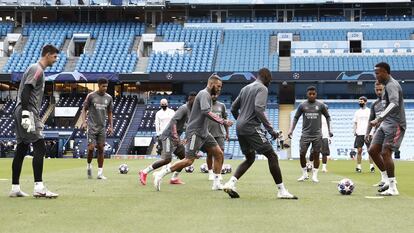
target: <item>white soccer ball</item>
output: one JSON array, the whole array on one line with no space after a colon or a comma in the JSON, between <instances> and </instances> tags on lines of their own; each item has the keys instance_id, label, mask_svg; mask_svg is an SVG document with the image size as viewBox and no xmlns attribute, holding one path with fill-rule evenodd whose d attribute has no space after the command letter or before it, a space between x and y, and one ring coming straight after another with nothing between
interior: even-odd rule
<instances>
[{"instance_id":1,"label":"white soccer ball","mask_svg":"<svg viewBox=\"0 0 414 233\"><path fill-rule=\"evenodd\" d=\"M127 174L129 170L128 165L126 164L121 164L119 167L119 173L122 174Z\"/></svg>"},{"instance_id":2,"label":"white soccer ball","mask_svg":"<svg viewBox=\"0 0 414 233\"><path fill-rule=\"evenodd\" d=\"M208 173L208 168L207 163L203 163L200 167L200 171L203 173Z\"/></svg>"},{"instance_id":3,"label":"white soccer ball","mask_svg":"<svg viewBox=\"0 0 414 233\"><path fill-rule=\"evenodd\" d=\"M194 167L195 166L191 165L187 167L186 166L185 171L188 173L193 173L194 171Z\"/></svg>"},{"instance_id":4,"label":"white soccer ball","mask_svg":"<svg viewBox=\"0 0 414 233\"><path fill-rule=\"evenodd\" d=\"M351 195L354 190L355 187L353 181L347 178L345 178L340 181L339 180L338 187L338 191L343 195Z\"/></svg>"}]
</instances>

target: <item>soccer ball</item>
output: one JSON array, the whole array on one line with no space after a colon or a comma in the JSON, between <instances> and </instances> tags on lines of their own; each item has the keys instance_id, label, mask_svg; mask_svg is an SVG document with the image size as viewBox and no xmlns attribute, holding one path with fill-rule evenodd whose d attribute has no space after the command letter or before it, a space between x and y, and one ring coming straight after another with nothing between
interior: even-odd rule
<instances>
[{"instance_id":1,"label":"soccer ball","mask_svg":"<svg viewBox=\"0 0 414 233\"><path fill-rule=\"evenodd\" d=\"M119 167L119 173L122 174L127 174L129 170L128 165L126 164L121 164Z\"/></svg>"},{"instance_id":2,"label":"soccer ball","mask_svg":"<svg viewBox=\"0 0 414 233\"><path fill-rule=\"evenodd\" d=\"M194 167L195 166L191 165L187 167L186 166L185 171L188 173L193 173L194 171Z\"/></svg>"},{"instance_id":3,"label":"soccer ball","mask_svg":"<svg viewBox=\"0 0 414 233\"><path fill-rule=\"evenodd\" d=\"M345 178L338 183L338 191L343 195L351 195L354 190L354 184L351 179Z\"/></svg>"},{"instance_id":4,"label":"soccer ball","mask_svg":"<svg viewBox=\"0 0 414 233\"><path fill-rule=\"evenodd\" d=\"M206 163L203 163L200 167L200 171L203 173L208 173L208 167Z\"/></svg>"},{"instance_id":5,"label":"soccer ball","mask_svg":"<svg viewBox=\"0 0 414 233\"><path fill-rule=\"evenodd\" d=\"M221 174L231 173L232 171L231 165L229 164L223 164L221 172Z\"/></svg>"},{"instance_id":6,"label":"soccer ball","mask_svg":"<svg viewBox=\"0 0 414 233\"><path fill-rule=\"evenodd\" d=\"M306 167L307 172L311 172L313 168L313 163L311 162L307 162Z\"/></svg>"}]
</instances>

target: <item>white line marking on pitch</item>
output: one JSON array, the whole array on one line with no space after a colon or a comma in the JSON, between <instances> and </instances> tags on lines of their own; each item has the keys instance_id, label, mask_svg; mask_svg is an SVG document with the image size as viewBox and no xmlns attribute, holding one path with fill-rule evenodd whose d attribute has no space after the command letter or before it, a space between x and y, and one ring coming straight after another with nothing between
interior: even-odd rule
<instances>
[{"instance_id":1,"label":"white line marking on pitch","mask_svg":"<svg viewBox=\"0 0 414 233\"><path fill-rule=\"evenodd\" d=\"M0 181L8 181L8 179L6 179L0 178Z\"/></svg>"},{"instance_id":2,"label":"white line marking on pitch","mask_svg":"<svg viewBox=\"0 0 414 233\"><path fill-rule=\"evenodd\" d=\"M381 196L365 196L365 198L370 199L382 199L385 197Z\"/></svg>"}]
</instances>

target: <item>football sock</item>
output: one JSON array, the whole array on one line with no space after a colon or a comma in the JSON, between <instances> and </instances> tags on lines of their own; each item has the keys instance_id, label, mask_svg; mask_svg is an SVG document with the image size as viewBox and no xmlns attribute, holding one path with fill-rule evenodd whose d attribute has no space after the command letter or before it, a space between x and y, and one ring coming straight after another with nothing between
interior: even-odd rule
<instances>
[{"instance_id":1,"label":"football sock","mask_svg":"<svg viewBox=\"0 0 414 233\"><path fill-rule=\"evenodd\" d=\"M146 167L143 171L144 174L147 174L154 170L151 164L150 166Z\"/></svg>"}]
</instances>

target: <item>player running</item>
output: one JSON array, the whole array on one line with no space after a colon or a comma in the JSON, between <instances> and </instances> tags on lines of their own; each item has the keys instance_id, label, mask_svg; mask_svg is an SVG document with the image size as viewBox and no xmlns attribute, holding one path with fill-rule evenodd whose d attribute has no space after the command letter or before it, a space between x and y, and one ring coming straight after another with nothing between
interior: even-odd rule
<instances>
[{"instance_id":1,"label":"player running","mask_svg":"<svg viewBox=\"0 0 414 233\"><path fill-rule=\"evenodd\" d=\"M319 181L317 176L320 162L319 158L322 142L321 123L322 125L321 115L325 116L328 127L328 131L329 137L333 137L331 130L330 123L331 119L326 107L325 104L317 100L316 101L317 93L316 87L312 86L307 88L307 100L299 105L297 110L291 127L289 131L288 137L291 138L294 130L298 121L301 116L303 116L302 135L300 141L300 162L302 169L302 176L297 181L304 181L309 179L306 166L306 154L309 147L312 143L313 153L312 155L314 163L312 179L313 182L318 183Z\"/></svg>"},{"instance_id":2,"label":"player running","mask_svg":"<svg viewBox=\"0 0 414 233\"><path fill-rule=\"evenodd\" d=\"M234 117L237 121L236 131L241 150L245 156L246 160L240 164L234 174L224 186L224 191L232 198L240 198L236 190L236 183L250 167L255 162L256 152L264 155L268 160L269 170L278 189L277 197L283 199L298 199L297 197L289 193L283 183L281 171L278 162L278 157L269 141L266 137L266 133L261 127L262 124L266 130L275 141L279 136L270 123L265 114L267 104L268 88L271 82L272 78L270 71L266 68L259 69L258 76L256 81L244 87L232 105L231 111Z\"/></svg>"},{"instance_id":3,"label":"player running","mask_svg":"<svg viewBox=\"0 0 414 233\"><path fill-rule=\"evenodd\" d=\"M195 160L200 149L203 148L210 154L212 154L215 161L213 170L214 172L214 178L212 190L222 190L221 177L221 172L223 157L223 153L213 136L209 133L208 129L207 118L215 121L222 125L230 127L232 126L232 122L228 120L224 120L212 112L211 103L212 103L211 96L220 93L222 86L222 82L220 77L214 74L208 80L207 87L199 92L195 98L193 106L186 131L187 144L185 150L185 158L171 165L167 165L160 171L154 173L154 185L157 191L160 191L161 182L163 177L168 174L182 169L193 164L194 160Z\"/></svg>"},{"instance_id":4,"label":"player running","mask_svg":"<svg viewBox=\"0 0 414 233\"><path fill-rule=\"evenodd\" d=\"M113 99L110 95L106 93L108 86L108 80L103 78L98 80L98 90L91 93L86 97L83 107L81 116L83 121L82 124L82 129L87 129L88 152L87 161L87 175L89 179L92 179L92 167L91 163L93 158L93 154L96 146L97 150L98 172L97 179L105 180L107 179L103 174L104 153L104 149L106 138L106 134L113 135L113 115L112 111L113 107ZM109 124L107 131L106 129L106 123L107 116Z\"/></svg>"},{"instance_id":5,"label":"player running","mask_svg":"<svg viewBox=\"0 0 414 233\"><path fill-rule=\"evenodd\" d=\"M12 168L12 187L9 197L25 197L30 196L21 190L19 182L23 161L28 151L30 143L33 147L33 158L32 162L34 178L34 188L33 197L57 198L58 194L51 192L44 186L42 177L43 171L44 158L46 150L43 133L43 124L40 118L40 111L44 92L45 82L44 71L47 67L51 67L57 60L59 50L52 45L45 45L42 49L40 60L35 64L33 64L27 68L23 75L19 86L16 105L13 116L16 123L16 136L17 144L16 153L13 159Z\"/></svg>"},{"instance_id":6,"label":"player running","mask_svg":"<svg viewBox=\"0 0 414 233\"><path fill-rule=\"evenodd\" d=\"M142 185L146 185L147 175L154 170L165 165L170 163L172 160L172 153L174 153L180 160L185 158L185 149L183 144L184 143L180 141L180 137L184 130L184 128L190 114L195 97L198 94L195 92L191 92L187 99L187 103L179 107L165 129L159 137L161 141L162 145L161 159L155 162L149 166L139 172L139 178ZM185 184L178 177L181 171L181 168L173 173L172 177L170 180L170 184Z\"/></svg>"}]
</instances>

